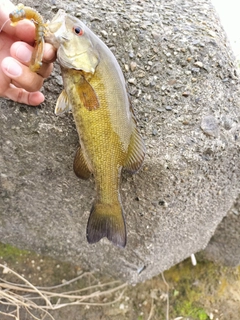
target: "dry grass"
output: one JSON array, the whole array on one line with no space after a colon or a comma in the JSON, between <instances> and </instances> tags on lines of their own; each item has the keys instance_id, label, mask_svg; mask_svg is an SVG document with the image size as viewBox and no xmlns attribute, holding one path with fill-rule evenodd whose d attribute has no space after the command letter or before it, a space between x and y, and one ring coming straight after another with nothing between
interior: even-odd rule
<instances>
[{"instance_id":1,"label":"dry grass","mask_svg":"<svg viewBox=\"0 0 240 320\"><path fill-rule=\"evenodd\" d=\"M4 269L4 273L8 273L14 275L18 279L20 283L12 283L2 279L0 279L0 304L15 308L12 312L6 314L6 313L0 311L0 314L9 316L16 320L20 320L20 309L24 308L35 320L41 320L34 315L34 311L39 311L45 315L42 319L48 317L52 320L55 318L50 314L50 311L73 305L103 306L115 303L121 299L127 286L126 283L120 285L120 281L113 281L106 283L102 283L72 291L67 290L67 287L71 284L77 284L77 282L85 277L93 276L93 274L89 272L83 272L77 277L60 285L49 287L37 287L33 285L27 280L20 275L4 265L0 264L0 268ZM115 293L113 300L113 293Z\"/></svg>"}]
</instances>

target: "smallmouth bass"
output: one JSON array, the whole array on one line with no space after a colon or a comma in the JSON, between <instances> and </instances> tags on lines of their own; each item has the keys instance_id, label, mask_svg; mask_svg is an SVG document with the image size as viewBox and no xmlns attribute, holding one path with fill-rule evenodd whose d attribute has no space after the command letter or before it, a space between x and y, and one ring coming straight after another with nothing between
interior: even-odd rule
<instances>
[{"instance_id":1,"label":"smallmouth bass","mask_svg":"<svg viewBox=\"0 0 240 320\"><path fill-rule=\"evenodd\" d=\"M133 173L141 167L145 154L145 147L141 136L137 128L126 88L125 80L119 65L110 49L88 28L78 19L66 13L60 9L51 22L47 24L46 41L50 43L57 48L57 55L63 77L64 89L57 101L55 112L57 114L70 110L72 111L79 137L80 146L76 153L73 166L75 174L82 179L88 179L92 173L95 181L97 196L90 213L87 226L87 239L89 243L96 243L105 236L117 246L125 247L127 238L125 221L119 192L121 173L123 168Z\"/></svg>"}]
</instances>

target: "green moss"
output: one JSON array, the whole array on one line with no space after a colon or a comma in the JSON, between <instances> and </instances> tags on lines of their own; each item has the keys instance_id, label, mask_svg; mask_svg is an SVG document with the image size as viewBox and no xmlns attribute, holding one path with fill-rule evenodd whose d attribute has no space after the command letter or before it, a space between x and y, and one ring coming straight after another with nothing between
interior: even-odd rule
<instances>
[{"instance_id":1,"label":"green moss","mask_svg":"<svg viewBox=\"0 0 240 320\"><path fill-rule=\"evenodd\" d=\"M205 310L199 307L195 307L192 303L188 301L185 301L176 306L176 311L178 315L186 317L191 317L192 319L201 320L205 320L209 319L208 315L205 311Z\"/></svg>"},{"instance_id":2,"label":"green moss","mask_svg":"<svg viewBox=\"0 0 240 320\"><path fill-rule=\"evenodd\" d=\"M27 256L29 255L29 251L23 250L21 250L8 244L4 244L0 243L0 254L1 260L5 260L9 262L9 261L18 260L18 261L23 259Z\"/></svg>"},{"instance_id":3,"label":"green moss","mask_svg":"<svg viewBox=\"0 0 240 320\"><path fill-rule=\"evenodd\" d=\"M198 320L207 320L209 317L205 308L202 297L210 302L212 298L212 292L219 289L219 281L221 277L222 268L217 266L210 262L198 260L198 265L193 266L190 259L185 260L185 261L165 272L165 277L170 284L171 282L170 293L170 301L171 311L175 317L180 316L187 317ZM225 285L224 287L222 291L225 292Z\"/></svg>"},{"instance_id":4,"label":"green moss","mask_svg":"<svg viewBox=\"0 0 240 320\"><path fill-rule=\"evenodd\" d=\"M69 263L60 261L46 256L40 255L31 251L21 250L8 244L4 244L0 243L0 264L5 264L16 272L21 275L23 274L27 278L35 285L42 285L42 281L44 281L44 285L49 286L60 284L63 279L69 279L77 277L78 267L74 266ZM20 280L14 277L10 280L16 283ZM85 279L83 279L83 285L85 285ZM79 280L78 284L81 285L81 280ZM39 266L39 270L35 267ZM9 277L11 276L9 273Z\"/></svg>"}]
</instances>

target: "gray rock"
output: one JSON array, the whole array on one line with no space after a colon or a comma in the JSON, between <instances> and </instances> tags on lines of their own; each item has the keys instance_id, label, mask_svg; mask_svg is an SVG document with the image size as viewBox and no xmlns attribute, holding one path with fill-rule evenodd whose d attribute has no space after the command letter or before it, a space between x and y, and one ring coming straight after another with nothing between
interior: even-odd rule
<instances>
[{"instance_id":1,"label":"gray rock","mask_svg":"<svg viewBox=\"0 0 240 320\"><path fill-rule=\"evenodd\" d=\"M239 233L240 227L240 196L238 198L226 217L224 217L222 221L218 226L213 237L211 239L207 247L203 252L204 257L215 262L217 262L227 266L235 267L240 265L240 231Z\"/></svg>"},{"instance_id":2,"label":"gray rock","mask_svg":"<svg viewBox=\"0 0 240 320\"><path fill-rule=\"evenodd\" d=\"M100 37L102 29L108 33L106 44L113 50L123 70L125 65L131 65L132 57L138 68L125 73L132 99L140 130L146 142L147 153L143 168L134 176L123 174L121 189L122 200L126 215L128 242L126 249L116 248L105 239L94 245L87 244L85 232L88 216L95 194L93 179L83 181L76 178L72 169L74 154L78 145L78 139L71 113L55 117L54 106L61 89L54 77L58 70L46 81L43 91L46 96L45 102L37 109L1 99L0 132L1 141L0 168L1 175L0 224L1 241L26 249L33 250L81 265L86 268L99 270L130 282L139 282L158 274L207 246L217 227L230 209L239 194L240 184L239 89L237 72L228 42L213 8L208 1L187 0L183 1L170 0L166 2L144 2L136 6L134 1L117 1L111 7L111 2L101 0L101 11L95 0L89 0L81 10L74 1L55 2L71 12L81 12L81 19ZM201 127L202 119L210 115L216 119L218 135L205 134ZM41 4L39 8L46 20L51 18L55 13ZM154 78L154 85L145 86L145 81ZM202 61L204 68L196 68L196 61ZM34 2L29 0L24 4L34 6ZM191 92L186 97L182 92ZM169 112L166 106L173 106ZM131 79L138 80L132 83Z\"/></svg>"},{"instance_id":3,"label":"gray rock","mask_svg":"<svg viewBox=\"0 0 240 320\"><path fill-rule=\"evenodd\" d=\"M217 137L219 133L217 120L216 119L215 117L211 115L206 115L208 116L203 116L200 126L204 133L208 135Z\"/></svg>"}]
</instances>

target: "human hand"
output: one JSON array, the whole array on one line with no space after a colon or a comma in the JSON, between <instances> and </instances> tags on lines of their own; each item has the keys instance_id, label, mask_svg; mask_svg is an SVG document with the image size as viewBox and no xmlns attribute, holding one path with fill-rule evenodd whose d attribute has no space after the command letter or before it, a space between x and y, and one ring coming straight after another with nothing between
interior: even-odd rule
<instances>
[{"instance_id":1,"label":"human hand","mask_svg":"<svg viewBox=\"0 0 240 320\"><path fill-rule=\"evenodd\" d=\"M43 84L44 78L47 78L50 74L53 68L52 62L56 59L56 52L52 45L46 43L44 46L43 62L41 67L37 73L31 71L29 68L33 48L35 33L35 29L34 25L31 21L25 20L18 22L16 26L11 26L11 20L7 21L10 13L16 8L9 0L4 1L0 0L0 67L0 97L4 97L22 103L33 105L38 105L44 101L44 95L39 91Z\"/></svg>"}]
</instances>

